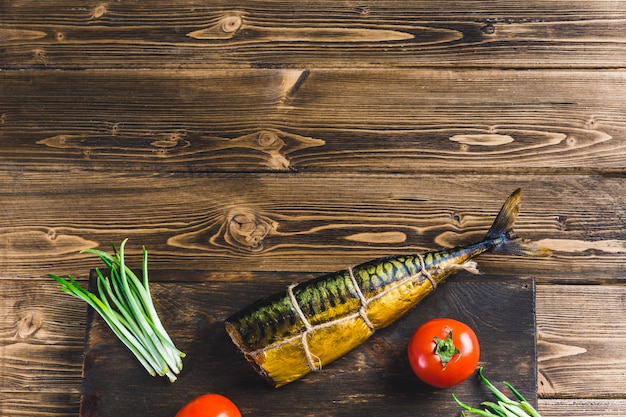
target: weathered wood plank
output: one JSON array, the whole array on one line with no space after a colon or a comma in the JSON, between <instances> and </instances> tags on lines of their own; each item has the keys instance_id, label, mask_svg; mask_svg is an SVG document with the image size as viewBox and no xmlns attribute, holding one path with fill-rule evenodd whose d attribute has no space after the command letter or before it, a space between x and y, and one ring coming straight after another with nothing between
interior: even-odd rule
<instances>
[{"instance_id":1,"label":"weathered wood plank","mask_svg":"<svg viewBox=\"0 0 626 417\"><path fill-rule=\"evenodd\" d=\"M50 392L30 390L26 391L18 391L6 392L0 391L0 414L4 417L75 417L79 415L80 395L75 389L77 385L80 390L80 382L78 385L66 384L67 391Z\"/></svg>"},{"instance_id":2,"label":"weathered wood plank","mask_svg":"<svg viewBox=\"0 0 626 417\"><path fill-rule=\"evenodd\" d=\"M574 399L570 400L552 400L540 399L538 412L539 411L543 417L604 417L608 416L621 417L626 416L626 401L622 400L590 400L586 399L578 400Z\"/></svg>"},{"instance_id":3,"label":"weathered wood plank","mask_svg":"<svg viewBox=\"0 0 626 417\"><path fill-rule=\"evenodd\" d=\"M0 360L0 393L36 391L43 393L67 392L68 394L80 392L76 388L81 379L82 347L84 341L86 314L87 309L83 302L66 297L56 289L56 283L50 280L26 279L22 280L4 279L0 281Z\"/></svg>"},{"instance_id":4,"label":"weathered wood plank","mask_svg":"<svg viewBox=\"0 0 626 417\"><path fill-rule=\"evenodd\" d=\"M604 287L600 286L552 285L540 287L537 292L537 311L542 313L537 315L538 342L538 358L540 366L539 386L543 397L618 397L623 398L623 388L626 384L626 359L623 354L626 343L626 320L624 316L624 301L626 297L626 288L622 286Z\"/></svg>"},{"instance_id":5,"label":"weathered wood plank","mask_svg":"<svg viewBox=\"0 0 626 417\"><path fill-rule=\"evenodd\" d=\"M448 247L480 240L489 227L505 198L518 186L524 190L522 211L516 229L520 235L537 241L555 251L550 259L532 259L486 254L477 259L484 273L534 275L541 281L576 282L604 282L622 279L626 253L624 229L626 185L621 178L590 176L470 176L423 175L418 177L403 175L256 175L166 176L72 172L0 172L4 216L0 220L0 244L5 255L0 261L0 269L4 277L44 276L49 273L81 275L94 266L94 257L77 253L82 249L98 246L105 249L129 237L128 252L137 258L142 244L147 246L155 269L181 268L191 270L236 271L243 274L254 271L330 272L371 259L396 253L410 253L441 247Z\"/></svg>"},{"instance_id":6,"label":"weathered wood plank","mask_svg":"<svg viewBox=\"0 0 626 417\"><path fill-rule=\"evenodd\" d=\"M626 167L626 75L622 72L573 71L423 70L363 70L114 71L0 72L0 142L0 167L5 169L66 170L70 162L72 169L177 172L240 172L277 171L447 173L622 173Z\"/></svg>"},{"instance_id":7,"label":"weathered wood plank","mask_svg":"<svg viewBox=\"0 0 626 417\"><path fill-rule=\"evenodd\" d=\"M2 5L3 26L0 30L0 68L171 68L264 67L352 67L355 62L367 67L449 66L554 67L622 67L626 65L624 26L626 19L626 7L622 1L527 1L522 9L504 0L487 2L473 1L414 2L386 1L335 2L331 1L292 2L280 1L247 4L222 1L204 2L198 1L152 2L148 5L138 2L92 2L79 7L65 0L48 1L45 7L29 2L10 2Z\"/></svg>"}]
</instances>

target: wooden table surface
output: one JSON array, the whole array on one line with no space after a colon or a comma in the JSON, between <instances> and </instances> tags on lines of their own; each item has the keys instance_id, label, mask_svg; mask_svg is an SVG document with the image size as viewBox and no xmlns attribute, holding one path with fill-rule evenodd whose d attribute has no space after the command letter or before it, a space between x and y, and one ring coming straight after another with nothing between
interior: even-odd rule
<instances>
[{"instance_id":1,"label":"wooden table surface","mask_svg":"<svg viewBox=\"0 0 626 417\"><path fill-rule=\"evenodd\" d=\"M5 1L0 7L0 416L77 416L79 411L86 305L61 293L47 274L73 275L85 284L95 259L78 251L92 247L102 248L128 237L131 263L139 260L140 244L148 247L153 271L189 271L190 282L199 270L219 283L263 277L284 281L336 270L376 257L466 243L483 235L506 196L518 186L525 192L517 232L552 249L551 259L528 259L489 254L478 259L482 273L504 277L531 277L535 279L539 408L544 417L626 416L626 1L358 1L87 1L52 0L43 2Z\"/></svg>"}]
</instances>

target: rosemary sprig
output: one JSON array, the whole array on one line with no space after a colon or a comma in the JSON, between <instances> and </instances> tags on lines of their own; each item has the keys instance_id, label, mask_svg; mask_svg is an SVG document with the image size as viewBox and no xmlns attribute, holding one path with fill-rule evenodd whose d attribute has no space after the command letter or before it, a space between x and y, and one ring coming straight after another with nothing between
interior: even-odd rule
<instances>
[{"instance_id":1,"label":"rosemary sprig","mask_svg":"<svg viewBox=\"0 0 626 417\"><path fill-rule=\"evenodd\" d=\"M177 349L161 323L151 298L148 280L148 254L143 246L142 280L125 264L124 249L127 239L120 244L119 252L113 245L113 255L94 249L87 249L80 252L98 255L109 271L110 278L106 276L97 268L97 293L93 293L83 288L69 275L67 280L52 274L48 275L60 283L59 289L88 303L104 320L114 333L131 351L148 372L153 376L167 376L171 383L175 381L183 366L182 361L186 354Z\"/></svg>"},{"instance_id":2,"label":"rosemary sprig","mask_svg":"<svg viewBox=\"0 0 626 417\"><path fill-rule=\"evenodd\" d=\"M479 367L479 375L481 380L490 390L495 398L495 402L490 401L486 401L480 404L486 408L484 409L474 408L462 402L453 394L452 395L454 400L463 410L461 414L465 417L466 415L465 411L471 414L487 417L542 417L512 385L505 381L503 384L510 389L517 399L516 401L509 398L489 381L483 374L483 368Z\"/></svg>"}]
</instances>

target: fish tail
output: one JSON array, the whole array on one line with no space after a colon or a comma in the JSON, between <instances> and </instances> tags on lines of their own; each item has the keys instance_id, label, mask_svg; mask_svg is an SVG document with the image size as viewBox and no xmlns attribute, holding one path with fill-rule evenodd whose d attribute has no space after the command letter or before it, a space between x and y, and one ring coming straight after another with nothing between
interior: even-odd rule
<instances>
[{"instance_id":1,"label":"fish tail","mask_svg":"<svg viewBox=\"0 0 626 417\"><path fill-rule=\"evenodd\" d=\"M511 194L505 202L485 237L485 241L495 242L492 251L496 253L525 256L540 257L549 256L551 253L549 249L541 247L533 243L529 240L521 238L515 235L513 228L515 222L519 214L521 198L521 190L519 187Z\"/></svg>"}]
</instances>

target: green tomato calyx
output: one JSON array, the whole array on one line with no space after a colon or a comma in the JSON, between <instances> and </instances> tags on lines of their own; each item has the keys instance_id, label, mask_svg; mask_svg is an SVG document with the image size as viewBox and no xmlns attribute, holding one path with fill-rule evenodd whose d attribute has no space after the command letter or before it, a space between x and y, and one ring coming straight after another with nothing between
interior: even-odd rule
<instances>
[{"instance_id":1,"label":"green tomato calyx","mask_svg":"<svg viewBox=\"0 0 626 417\"><path fill-rule=\"evenodd\" d=\"M450 329L447 336L444 340L436 336L433 339L435 343L435 347L433 353L439 357L442 364L444 370L450 361L454 355L461 353L459 349L454 345L452 338L452 332Z\"/></svg>"}]
</instances>

